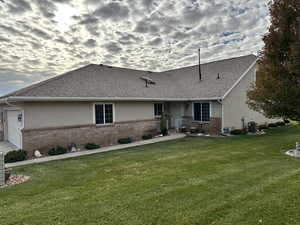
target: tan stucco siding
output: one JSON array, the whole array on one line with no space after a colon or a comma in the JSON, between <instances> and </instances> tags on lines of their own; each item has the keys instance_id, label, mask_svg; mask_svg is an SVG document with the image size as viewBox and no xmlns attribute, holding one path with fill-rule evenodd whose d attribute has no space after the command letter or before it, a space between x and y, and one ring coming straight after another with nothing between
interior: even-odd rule
<instances>
[{"instance_id":1,"label":"tan stucco siding","mask_svg":"<svg viewBox=\"0 0 300 225\"><path fill-rule=\"evenodd\" d=\"M237 85L232 90L223 101L223 128L238 129L242 128L242 118L245 118L245 125L250 121L254 121L259 124L262 124L272 122L277 120L267 119L263 114L257 112L250 109L246 103L247 99L247 91L250 87L253 82L254 84L256 69L255 65Z\"/></svg>"},{"instance_id":2,"label":"tan stucco siding","mask_svg":"<svg viewBox=\"0 0 300 225\"><path fill-rule=\"evenodd\" d=\"M51 127L66 126L81 125L92 124L93 120L93 112L92 103L86 102L33 102L31 103L25 103L24 109L25 113L24 128L27 129L42 128Z\"/></svg>"},{"instance_id":3,"label":"tan stucco siding","mask_svg":"<svg viewBox=\"0 0 300 225\"><path fill-rule=\"evenodd\" d=\"M134 102L119 102L115 103L115 121L117 122L128 121L143 120L150 119L154 119L154 103Z\"/></svg>"},{"instance_id":4,"label":"tan stucco siding","mask_svg":"<svg viewBox=\"0 0 300 225\"><path fill-rule=\"evenodd\" d=\"M24 107L25 113L25 129L32 129L53 127L85 125L94 123L94 112L93 108L95 103L89 102L26 102ZM130 121L152 119L154 119L154 108L153 103L133 102L115 102L114 105L114 114L115 122Z\"/></svg>"},{"instance_id":5,"label":"tan stucco siding","mask_svg":"<svg viewBox=\"0 0 300 225\"><path fill-rule=\"evenodd\" d=\"M211 117L216 118L221 118L222 116L222 104L218 103L220 102L215 101L211 101Z\"/></svg>"}]
</instances>

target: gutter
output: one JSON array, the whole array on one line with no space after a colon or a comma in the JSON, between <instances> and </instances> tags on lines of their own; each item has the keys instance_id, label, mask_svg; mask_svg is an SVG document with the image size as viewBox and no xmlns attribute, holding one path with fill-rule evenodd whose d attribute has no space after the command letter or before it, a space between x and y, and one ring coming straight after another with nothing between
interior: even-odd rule
<instances>
[{"instance_id":1,"label":"gutter","mask_svg":"<svg viewBox=\"0 0 300 225\"><path fill-rule=\"evenodd\" d=\"M230 93L240 82L248 73L253 67L254 66L257 64L258 59L256 59L250 66L240 77L233 85L224 95L221 99L224 100Z\"/></svg>"},{"instance_id":2,"label":"gutter","mask_svg":"<svg viewBox=\"0 0 300 225\"><path fill-rule=\"evenodd\" d=\"M76 101L152 101L150 102L157 101L188 101L217 100L222 99L222 97L204 98L144 98L124 97L36 97L16 96L12 96L5 99L1 99L0 102L4 101L4 103L13 102L44 101L71 101L69 102Z\"/></svg>"}]
</instances>

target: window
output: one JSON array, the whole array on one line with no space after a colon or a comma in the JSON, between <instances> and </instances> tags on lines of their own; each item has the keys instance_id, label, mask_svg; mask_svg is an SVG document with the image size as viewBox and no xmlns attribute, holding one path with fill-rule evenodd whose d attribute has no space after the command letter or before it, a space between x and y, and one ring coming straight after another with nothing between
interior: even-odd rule
<instances>
[{"instance_id":1,"label":"window","mask_svg":"<svg viewBox=\"0 0 300 225\"><path fill-rule=\"evenodd\" d=\"M95 107L95 123L98 124L109 124L113 123L113 104L96 104Z\"/></svg>"},{"instance_id":2,"label":"window","mask_svg":"<svg viewBox=\"0 0 300 225\"><path fill-rule=\"evenodd\" d=\"M201 121L205 122L206 121L210 121L210 103L194 103L194 120L197 121Z\"/></svg>"},{"instance_id":3,"label":"window","mask_svg":"<svg viewBox=\"0 0 300 225\"><path fill-rule=\"evenodd\" d=\"M163 111L163 104L161 103L155 103L154 106L154 115L157 116L161 116Z\"/></svg>"}]
</instances>

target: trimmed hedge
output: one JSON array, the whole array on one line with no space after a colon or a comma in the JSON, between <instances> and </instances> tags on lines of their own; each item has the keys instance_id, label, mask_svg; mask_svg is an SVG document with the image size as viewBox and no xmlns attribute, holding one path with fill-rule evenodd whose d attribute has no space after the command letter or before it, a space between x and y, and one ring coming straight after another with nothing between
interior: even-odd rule
<instances>
[{"instance_id":1,"label":"trimmed hedge","mask_svg":"<svg viewBox=\"0 0 300 225\"><path fill-rule=\"evenodd\" d=\"M268 125L269 128L274 128L278 126L276 123L271 123L269 124Z\"/></svg>"},{"instance_id":2,"label":"trimmed hedge","mask_svg":"<svg viewBox=\"0 0 300 225\"><path fill-rule=\"evenodd\" d=\"M252 121L248 123L248 132L252 133L256 133L257 131L257 124L253 121Z\"/></svg>"},{"instance_id":3,"label":"trimmed hedge","mask_svg":"<svg viewBox=\"0 0 300 225\"><path fill-rule=\"evenodd\" d=\"M11 163L16 162L23 161L27 159L27 152L23 150L16 150L8 152L5 156L5 163Z\"/></svg>"},{"instance_id":4,"label":"trimmed hedge","mask_svg":"<svg viewBox=\"0 0 300 225\"><path fill-rule=\"evenodd\" d=\"M242 135L246 134L246 131L241 129L237 129L233 130L229 133L232 135Z\"/></svg>"},{"instance_id":5,"label":"trimmed hedge","mask_svg":"<svg viewBox=\"0 0 300 225\"><path fill-rule=\"evenodd\" d=\"M121 144L125 144L132 143L133 142L132 138L128 137L129 138L123 138L118 140L118 143Z\"/></svg>"},{"instance_id":6,"label":"trimmed hedge","mask_svg":"<svg viewBox=\"0 0 300 225\"><path fill-rule=\"evenodd\" d=\"M275 124L278 126L285 126L286 125L284 121L280 121Z\"/></svg>"},{"instance_id":7,"label":"trimmed hedge","mask_svg":"<svg viewBox=\"0 0 300 225\"><path fill-rule=\"evenodd\" d=\"M100 148L101 146L97 144L93 143L87 143L85 146L86 149L91 150Z\"/></svg>"},{"instance_id":8,"label":"trimmed hedge","mask_svg":"<svg viewBox=\"0 0 300 225\"><path fill-rule=\"evenodd\" d=\"M266 124L262 124L261 126L260 124L258 128L260 131L265 130L269 128Z\"/></svg>"},{"instance_id":9,"label":"trimmed hedge","mask_svg":"<svg viewBox=\"0 0 300 225\"><path fill-rule=\"evenodd\" d=\"M48 151L48 155L58 155L65 154L67 151L67 149L63 147L59 146L58 146L54 148L53 148Z\"/></svg>"},{"instance_id":10,"label":"trimmed hedge","mask_svg":"<svg viewBox=\"0 0 300 225\"><path fill-rule=\"evenodd\" d=\"M150 134L145 134L147 135L143 135L142 138L144 140L148 140L153 138L154 137Z\"/></svg>"}]
</instances>

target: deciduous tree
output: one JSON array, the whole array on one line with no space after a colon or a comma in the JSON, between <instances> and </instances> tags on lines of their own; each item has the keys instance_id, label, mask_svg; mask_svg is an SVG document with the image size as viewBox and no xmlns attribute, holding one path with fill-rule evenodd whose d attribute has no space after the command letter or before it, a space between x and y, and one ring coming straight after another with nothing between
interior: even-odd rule
<instances>
[{"instance_id":1,"label":"deciduous tree","mask_svg":"<svg viewBox=\"0 0 300 225\"><path fill-rule=\"evenodd\" d=\"M258 67L256 83L248 93L248 103L251 108L255 110L263 113L268 117L282 117L300 121L300 0L273 0L269 6L271 18L271 25L268 32L263 38L265 45L263 49L259 54Z\"/></svg>"}]
</instances>

